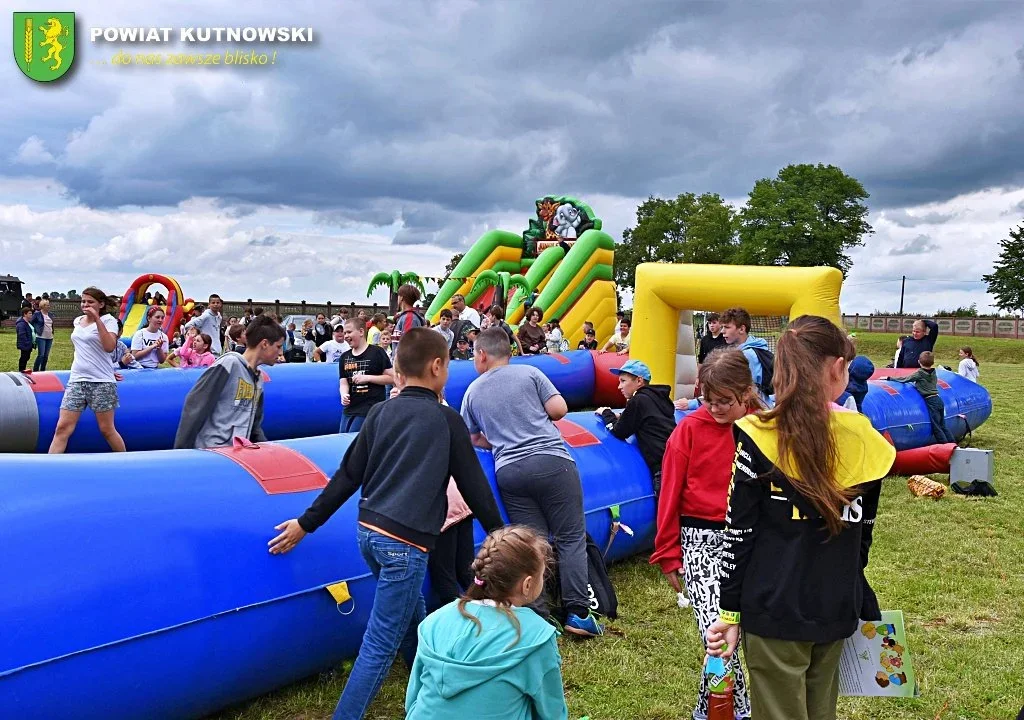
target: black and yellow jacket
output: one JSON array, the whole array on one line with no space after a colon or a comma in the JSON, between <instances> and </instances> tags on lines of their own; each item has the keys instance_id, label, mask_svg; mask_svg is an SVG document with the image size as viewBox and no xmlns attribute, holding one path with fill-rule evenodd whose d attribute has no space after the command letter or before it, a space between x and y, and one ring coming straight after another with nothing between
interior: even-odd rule
<instances>
[{"instance_id":1,"label":"black and yellow jacket","mask_svg":"<svg viewBox=\"0 0 1024 720\"><path fill-rule=\"evenodd\" d=\"M823 519L808 500L796 492L783 471L787 463L779 458L775 428L752 415L739 420L734 428L737 445L730 496L720 582L722 617L739 612L741 628L762 637L793 641L823 643L846 638L855 632L864 592L862 569L866 559L867 542L862 548L864 525L874 522L877 505L876 483L890 471L896 452L862 414L835 408L830 421L840 453L836 481L845 488L857 487L862 493L851 500L844 511L845 529L830 539Z\"/></svg>"}]
</instances>

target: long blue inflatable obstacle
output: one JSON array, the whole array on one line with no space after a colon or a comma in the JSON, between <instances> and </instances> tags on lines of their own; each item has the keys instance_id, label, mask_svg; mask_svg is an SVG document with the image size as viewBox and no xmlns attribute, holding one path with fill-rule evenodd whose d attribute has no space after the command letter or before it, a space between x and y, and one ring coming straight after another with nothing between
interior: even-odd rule
<instances>
[{"instance_id":1,"label":"long blue inflatable obstacle","mask_svg":"<svg viewBox=\"0 0 1024 720\"><path fill-rule=\"evenodd\" d=\"M923 447L934 444L929 415L923 398L912 385L888 381L874 380L868 382L868 392L863 402L863 413L880 433L887 434L898 451ZM938 369L939 394L944 404L944 425L958 442L988 419L992 411L991 397L984 387L953 372ZM694 410L676 411L677 422Z\"/></svg>"},{"instance_id":2,"label":"long blue inflatable obstacle","mask_svg":"<svg viewBox=\"0 0 1024 720\"><path fill-rule=\"evenodd\" d=\"M879 432L889 434L897 451L923 447L934 443L928 411L923 398L912 385L878 380L869 382L869 391L863 403L863 411ZM937 368L938 391L944 405L944 424L958 442L987 420L992 413L992 399L986 388L953 372Z\"/></svg>"},{"instance_id":3,"label":"long blue inflatable obstacle","mask_svg":"<svg viewBox=\"0 0 1024 720\"><path fill-rule=\"evenodd\" d=\"M263 369L265 384L264 430L271 441L337 433L341 415L337 365L325 363L268 365ZM184 401L203 369L170 369L123 371L124 380L118 384L120 404L115 423L129 450L171 449ZM0 374L0 452L46 452L54 434L69 371L26 374L11 372ZM573 410L598 405L621 407L625 401L616 389L616 380L606 369L624 362L623 357L574 350L563 354L514 357L511 362L535 365L555 384ZM104 452L110 449L100 433L91 410L86 410L68 445L67 453ZM445 393L447 402L458 410L467 387L478 376L471 361L452 361Z\"/></svg>"},{"instance_id":4,"label":"long blue inflatable obstacle","mask_svg":"<svg viewBox=\"0 0 1024 720\"><path fill-rule=\"evenodd\" d=\"M336 433L341 413L336 364L315 363L278 365L264 368L265 388L264 430L271 441ZM129 450L171 449L184 399L203 370L165 369L126 371L119 387L120 405L115 422ZM68 372L23 374L10 372L0 374L0 452L47 452L55 429ZM620 366L626 357L573 350L564 354L516 357L511 361L537 366L562 393L571 409L598 406L622 407L623 399L608 368ZM871 380L863 410L880 432L889 432L898 451L933 444L928 413L922 398L912 386ZM947 428L959 439L990 417L993 403L985 387L939 368L939 393L945 405ZM68 443L68 453L103 452L109 449L88 409ZM471 361L452 362L445 393L447 402L457 410L468 387L477 374Z\"/></svg>"},{"instance_id":5,"label":"long blue inflatable obstacle","mask_svg":"<svg viewBox=\"0 0 1024 720\"><path fill-rule=\"evenodd\" d=\"M330 521L287 556L271 556L266 549L277 523L302 513L333 472L354 436L334 434L246 448L52 456L13 453L0 460L0 531L6 580L0 589L0 718L169 718L196 718L331 667L357 653L371 604L375 585L356 547L357 496L351 499ZM649 473L636 447L612 438L593 413L573 413L558 424L582 477L588 531L602 548L611 540L609 559L621 559L650 547L655 533L655 502ZM613 506L633 533L611 532ZM489 451L478 456L493 485L493 462Z\"/></svg>"}]
</instances>

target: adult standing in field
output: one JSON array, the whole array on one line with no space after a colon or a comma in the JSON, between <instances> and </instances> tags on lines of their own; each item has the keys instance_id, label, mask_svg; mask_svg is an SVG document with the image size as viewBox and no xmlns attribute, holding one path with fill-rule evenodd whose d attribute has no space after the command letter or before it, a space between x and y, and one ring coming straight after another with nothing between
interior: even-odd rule
<instances>
[{"instance_id":1,"label":"adult standing in field","mask_svg":"<svg viewBox=\"0 0 1024 720\"><path fill-rule=\"evenodd\" d=\"M37 353L33 366L33 371L45 371L48 359L53 342L53 318L49 313L50 299L44 298L39 301L39 309L34 312L31 319L31 323L35 332Z\"/></svg>"},{"instance_id":2,"label":"adult standing in field","mask_svg":"<svg viewBox=\"0 0 1024 720\"><path fill-rule=\"evenodd\" d=\"M475 327L479 329L481 325L481 317L479 312L466 304L464 295L460 294L456 294L452 296L451 302L452 310L457 316L459 320L464 320L469 322Z\"/></svg>"},{"instance_id":3,"label":"adult standing in field","mask_svg":"<svg viewBox=\"0 0 1024 720\"><path fill-rule=\"evenodd\" d=\"M134 357L143 368L155 369L168 358L169 340L161 329L165 316L164 310L154 304L147 311L147 326L136 331L132 338L131 351Z\"/></svg>"},{"instance_id":4,"label":"adult standing in field","mask_svg":"<svg viewBox=\"0 0 1024 720\"><path fill-rule=\"evenodd\" d=\"M75 319L71 340L74 350L74 357L69 378L60 407L58 422L49 450L51 454L63 453L84 409L88 407L93 410L101 433L113 451L125 452L125 445L114 424L114 410L119 406L115 375L110 355L118 345L118 320L107 312L109 297L98 288L88 287L83 291L80 304L83 314Z\"/></svg>"},{"instance_id":5,"label":"adult standing in field","mask_svg":"<svg viewBox=\"0 0 1024 720\"><path fill-rule=\"evenodd\" d=\"M903 338L896 360L896 368L918 368L921 352L933 352L939 333L937 322L930 320L918 319L914 321L911 335Z\"/></svg>"},{"instance_id":6,"label":"adult standing in field","mask_svg":"<svg viewBox=\"0 0 1024 720\"><path fill-rule=\"evenodd\" d=\"M474 348L475 368L480 375L467 389L462 406L462 415L469 429L474 445L493 451L497 484L512 523L533 527L546 537L552 535L559 559L559 575L563 603L567 612L566 631L584 637L601 635L603 630L590 611L585 523L581 482L577 468L553 422L562 419L568 411L566 402L547 377L536 368L528 365L511 365L508 336L499 328L489 328L477 338Z\"/></svg>"},{"instance_id":7,"label":"adult standing in field","mask_svg":"<svg viewBox=\"0 0 1024 720\"><path fill-rule=\"evenodd\" d=\"M212 341L211 351L216 355L222 354L221 331L223 301L218 294L210 294L208 306L199 317L194 318L185 324L185 329L196 327L200 333L208 334Z\"/></svg>"}]
</instances>

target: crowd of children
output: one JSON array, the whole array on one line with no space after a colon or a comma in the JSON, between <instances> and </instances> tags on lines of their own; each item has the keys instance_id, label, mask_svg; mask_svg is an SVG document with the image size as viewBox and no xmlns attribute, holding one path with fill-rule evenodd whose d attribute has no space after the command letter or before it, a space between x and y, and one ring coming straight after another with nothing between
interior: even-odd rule
<instances>
[{"instance_id":1,"label":"crowd of children","mask_svg":"<svg viewBox=\"0 0 1024 720\"><path fill-rule=\"evenodd\" d=\"M186 365L208 367L185 399L174 447L215 448L241 439L262 442L263 380L259 365L272 365L309 334L324 360L338 362L344 432L357 432L326 488L301 516L281 523L267 546L273 555L290 552L357 492L360 496L356 542L378 585L361 647L333 717L363 718L399 652L411 670L406 697L407 717L423 720L500 707L503 717L567 718L555 624L549 622L543 583L556 548L566 633L589 638L604 632L589 607L583 492L575 463L554 423L567 413L566 401L536 367L508 364L512 353L562 352L565 340L556 321L543 328L543 310L532 307L519 334L507 327L500 306L485 313L487 326L463 302L431 329L417 309L418 289L402 287L394 332L387 318L350 317L333 326L323 315L299 330L263 313L226 328L230 351L220 354L221 318L212 295L209 309L186 325L186 341L174 354ZM635 435L657 496L657 531L651 563L659 566L671 588L689 601L708 654L732 659L735 718L835 718L841 645L861 620L877 619L877 602L864 574L882 478L891 466L895 451L860 412L873 368L838 327L820 317L796 317L782 333L775 353L750 333L751 317L740 307L708 318L710 340L700 340L699 402L678 425L669 388L653 384L649 367L636 357L613 370L627 404L621 414L597 409L611 434L623 441ZM129 351L119 340L120 329L101 290L86 288L71 338L76 353L50 452L62 452L84 408L91 407L112 450L125 450L113 422L118 362L154 368L171 355L160 308L151 308ZM901 360L913 357L918 371L891 381L913 383L926 400L937 441L950 441L936 387L934 338L925 325L903 343ZM472 358L479 375L465 393L460 415L442 402L449 362ZM497 488L512 524L505 526L473 446L492 450ZM602 350L628 351L630 324L624 317ZM708 717L710 691L702 674L693 718ZM978 361L964 346L959 371L977 381ZM471 538L474 517L489 534L474 557ZM421 591L428 566L434 581L430 616ZM593 327L587 324L580 347L598 349ZM32 319L27 311L19 321L19 343Z\"/></svg>"}]
</instances>

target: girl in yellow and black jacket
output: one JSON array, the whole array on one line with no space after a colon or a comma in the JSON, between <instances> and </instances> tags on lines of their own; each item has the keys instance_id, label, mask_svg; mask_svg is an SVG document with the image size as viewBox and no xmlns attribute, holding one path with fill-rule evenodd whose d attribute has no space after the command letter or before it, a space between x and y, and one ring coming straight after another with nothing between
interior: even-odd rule
<instances>
[{"instance_id":1,"label":"girl in yellow and black jacket","mask_svg":"<svg viewBox=\"0 0 1024 720\"><path fill-rule=\"evenodd\" d=\"M778 343L774 380L776 407L739 420L733 429L737 442L720 579L720 616L707 633L708 654L730 656L742 630L755 719L816 720L835 718L838 689L838 665L844 639L855 632L864 594L862 537L865 525L874 522L875 507L862 496L889 471L896 452L863 415L843 409L831 402L845 390L854 349L844 332L823 317L803 316L793 321Z\"/></svg>"}]
</instances>

